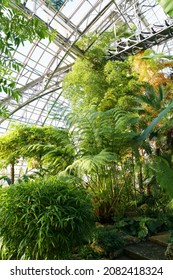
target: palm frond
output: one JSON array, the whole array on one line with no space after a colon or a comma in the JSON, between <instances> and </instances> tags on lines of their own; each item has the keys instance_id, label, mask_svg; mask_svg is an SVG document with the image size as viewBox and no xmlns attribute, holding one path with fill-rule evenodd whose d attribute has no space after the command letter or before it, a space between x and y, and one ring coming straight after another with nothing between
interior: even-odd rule
<instances>
[{"instance_id":1,"label":"palm frond","mask_svg":"<svg viewBox=\"0 0 173 280\"><path fill-rule=\"evenodd\" d=\"M143 141L148 137L152 130L165 116L171 109L173 106L173 102L171 102L165 109L161 111L158 115L144 131L143 131L138 139L139 142Z\"/></svg>"},{"instance_id":2,"label":"palm frond","mask_svg":"<svg viewBox=\"0 0 173 280\"><path fill-rule=\"evenodd\" d=\"M136 95L137 100L138 100L147 105L155 109L156 110L160 110L162 108L162 104L165 98L164 89L162 86L159 86L158 92L151 86L147 86L145 90L144 95Z\"/></svg>"}]
</instances>

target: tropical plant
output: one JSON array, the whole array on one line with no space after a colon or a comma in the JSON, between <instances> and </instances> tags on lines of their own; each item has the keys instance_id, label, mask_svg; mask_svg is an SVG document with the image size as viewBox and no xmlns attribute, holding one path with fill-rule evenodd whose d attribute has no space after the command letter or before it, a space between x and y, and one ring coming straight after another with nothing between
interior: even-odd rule
<instances>
[{"instance_id":1,"label":"tropical plant","mask_svg":"<svg viewBox=\"0 0 173 280\"><path fill-rule=\"evenodd\" d=\"M94 231L91 239L89 243L82 246L77 254L77 258L82 260L84 259L88 260L90 259L94 260L101 259L113 259L123 252L123 250L126 244L125 234L119 233L116 228L116 227L108 225L104 227L103 225L96 227Z\"/></svg>"},{"instance_id":2,"label":"tropical plant","mask_svg":"<svg viewBox=\"0 0 173 280\"><path fill-rule=\"evenodd\" d=\"M0 137L0 144L1 168L6 166L11 165L11 182L14 183L15 171L15 165L21 157L28 162L31 170L38 172L42 175L46 169L51 173L57 173L65 168L72 162L73 156L73 148L70 141L67 129L54 128L49 126L41 127L29 125L21 125L17 124L12 126L6 133Z\"/></svg>"},{"instance_id":3,"label":"tropical plant","mask_svg":"<svg viewBox=\"0 0 173 280\"><path fill-rule=\"evenodd\" d=\"M156 176L156 178L162 189L166 191L170 196L172 199L173 197L173 190L172 185L173 175L173 171L168 161L162 157L154 157L151 167L155 172Z\"/></svg>"},{"instance_id":4,"label":"tropical plant","mask_svg":"<svg viewBox=\"0 0 173 280\"><path fill-rule=\"evenodd\" d=\"M143 95L139 95L137 99L142 101L142 106L144 111L140 113L144 116L147 121L145 124L146 126L139 137L137 141L139 145L148 142L151 148L149 159L151 164L148 165L149 169L153 172L152 174L149 172L152 179L152 187L159 189L164 190L172 199L172 186L171 188L172 168L173 165L172 160L173 145L172 138L172 110L173 104L171 96L172 96L172 82L169 76L164 79L164 74L162 71L162 80L161 85L158 89L150 86L147 86L145 91ZM162 54L157 54L152 52L148 52L149 56L143 56L142 59L147 60L153 67L153 61L157 70L162 70L166 67L172 68L172 56L166 56L166 57ZM160 59L166 58L163 63L160 64ZM148 112L148 117L146 116L146 112Z\"/></svg>"},{"instance_id":5,"label":"tropical plant","mask_svg":"<svg viewBox=\"0 0 173 280\"><path fill-rule=\"evenodd\" d=\"M24 44L25 41L33 42L33 40L49 38L49 40L53 40L54 35L42 21L35 17L30 18L17 9L9 0L2 0L0 3L0 53L1 57L0 64L0 92L9 96L17 101L21 95L20 91L16 87L15 79L12 73L14 71L19 72L22 65L13 57L13 53L20 44ZM8 111L6 105L1 100L0 107L0 115L7 115ZM20 0L14 0L15 4L22 5Z\"/></svg>"},{"instance_id":6,"label":"tropical plant","mask_svg":"<svg viewBox=\"0 0 173 280\"><path fill-rule=\"evenodd\" d=\"M98 227L94 235L94 243L99 246L101 246L105 252L105 254L109 255L111 253L119 249L123 249L126 243L124 237L118 233L114 227Z\"/></svg>"},{"instance_id":7,"label":"tropical plant","mask_svg":"<svg viewBox=\"0 0 173 280\"><path fill-rule=\"evenodd\" d=\"M159 232L163 231L170 230L172 225L172 218L170 218L163 214L159 213L156 217L151 217L146 215L142 215L134 217L127 217L118 219L117 217L115 220L115 226L113 227L115 232L122 232L126 235L134 236L137 237L142 240Z\"/></svg>"},{"instance_id":8,"label":"tropical plant","mask_svg":"<svg viewBox=\"0 0 173 280\"><path fill-rule=\"evenodd\" d=\"M71 110L74 112L78 111L80 115L84 111L84 115L88 110L105 111L114 108L120 101L121 108L125 109L135 107L136 104L134 96L135 93L142 91L142 82L138 80L138 76L131 68L130 64L127 60L123 61L108 61L105 59L106 55L106 42L108 46L112 39L112 33L110 32L101 36L98 43L92 45L92 48L86 52L84 58L78 58L72 68L72 71L67 74L63 81L63 94L69 101L71 105ZM86 38L84 38L84 42L80 41L80 45L85 44ZM128 100L126 103L125 100L126 95Z\"/></svg>"},{"instance_id":9,"label":"tropical plant","mask_svg":"<svg viewBox=\"0 0 173 280\"><path fill-rule=\"evenodd\" d=\"M67 258L69 253L75 248L87 241L91 234L94 226L93 213L91 200L87 192L81 186L79 180L69 177L61 177L57 178L53 177L46 180L42 179L34 182L24 182L1 190L0 201L0 234L2 242L1 249L1 259L60 259Z\"/></svg>"},{"instance_id":10,"label":"tropical plant","mask_svg":"<svg viewBox=\"0 0 173 280\"><path fill-rule=\"evenodd\" d=\"M11 134L7 133L7 134L0 137L0 155L1 159L0 162L1 166L0 167L2 168L7 166L10 165L11 169L10 175L11 183L14 183L14 179L15 175L14 167L18 160L21 156L20 149L21 147L18 140L16 136L16 134Z\"/></svg>"},{"instance_id":11,"label":"tropical plant","mask_svg":"<svg viewBox=\"0 0 173 280\"><path fill-rule=\"evenodd\" d=\"M78 114L70 114L70 122L69 120L71 134L70 137L75 144L77 153L72 164L70 164L65 171L79 177L84 180L84 186L90 189L94 193L95 210L100 219L109 220L115 211L117 214L120 210L120 204L123 210L126 199L130 200L132 194L131 189L134 183L133 174L135 170L131 168L132 164L125 156L126 152L130 156L132 152L131 150L131 146L138 134L131 128L138 123L139 119L138 115L135 113L127 112L120 109L112 109L104 112L89 112L83 116L79 116ZM125 199L125 193L130 195L127 197ZM128 188L126 187L127 183L129 184ZM127 172L124 171L126 168Z\"/></svg>"},{"instance_id":12,"label":"tropical plant","mask_svg":"<svg viewBox=\"0 0 173 280\"><path fill-rule=\"evenodd\" d=\"M148 137L152 130L163 118L171 109L173 106L173 102L171 102L165 109L161 111L158 115L151 123L142 133L139 138L138 141L142 141L146 139Z\"/></svg>"},{"instance_id":13,"label":"tropical plant","mask_svg":"<svg viewBox=\"0 0 173 280\"><path fill-rule=\"evenodd\" d=\"M106 61L97 56L101 51L105 52L105 44L101 44L101 36L99 46L94 44L88 53L86 51L84 59L78 59L74 65L71 72L65 78L63 83L64 93L71 106L71 112L65 116L72 141L76 147L76 154L73 163L65 170L80 177L84 182L84 186L92 190L95 197L95 206L97 215L105 220L110 216L123 214L126 210L124 205L130 205L130 201L135 201L132 206L137 207L137 203L138 195L156 197L155 191L158 185L156 178L149 167L149 163L155 154L157 149L154 144L153 135L159 131L168 117L167 113L171 112L172 104L170 100L172 90L170 86L171 82L169 78L165 78L163 72L160 76L160 71L168 64L161 65L160 60L155 62L142 58L146 53L136 57L140 63L135 63L135 58L123 61ZM145 65L145 70L149 72L150 80L154 77L157 82L153 85L148 83L149 79L142 78L140 74L141 70L140 67L141 60ZM111 41L111 35L104 39L109 44ZM87 38L84 38L83 45L87 45ZM153 180L149 180L151 174ZM161 140L157 139L158 144ZM94 40L89 37L88 40Z\"/></svg>"}]
</instances>

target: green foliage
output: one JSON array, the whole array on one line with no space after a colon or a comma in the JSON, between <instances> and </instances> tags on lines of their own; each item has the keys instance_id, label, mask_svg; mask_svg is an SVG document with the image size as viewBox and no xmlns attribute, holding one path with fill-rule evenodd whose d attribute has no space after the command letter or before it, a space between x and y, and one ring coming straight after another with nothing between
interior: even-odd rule
<instances>
[{"instance_id":1,"label":"green foliage","mask_svg":"<svg viewBox=\"0 0 173 280\"><path fill-rule=\"evenodd\" d=\"M169 243L173 243L173 230L168 231L170 232L170 237L168 241Z\"/></svg>"},{"instance_id":2,"label":"green foliage","mask_svg":"<svg viewBox=\"0 0 173 280\"><path fill-rule=\"evenodd\" d=\"M73 111L85 111L93 107L98 105L106 89L107 85L105 80L103 76L103 69L94 70L94 64L86 59L82 59L78 58L72 68L72 71L67 74L63 81L63 93L66 98L71 102Z\"/></svg>"},{"instance_id":3,"label":"green foliage","mask_svg":"<svg viewBox=\"0 0 173 280\"><path fill-rule=\"evenodd\" d=\"M49 40L53 40L53 33L49 31L46 25L42 21L35 17L30 17L25 14L25 15L16 8L14 6L9 0L2 0L0 3L0 54L1 58L0 63L0 91L11 97L17 101L21 95L20 91L16 87L15 78L13 78L12 72L19 72L22 65L18 61L13 58L13 53L20 44L24 44L27 40L32 43L36 39L40 39L49 38ZM1 115L8 114L7 110L6 105L0 104L0 111ZM14 2L20 6L21 5L20 1L16 0L12 2Z\"/></svg>"},{"instance_id":4,"label":"green foliage","mask_svg":"<svg viewBox=\"0 0 173 280\"><path fill-rule=\"evenodd\" d=\"M162 53L156 53L152 52L147 55L145 55L141 58L144 59L156 61L158 61L158 59L165 59L163 58L170 60L172 60L173 58L173 56L171 55L166 55Z\"/></svg>"},{"instance_id":5,"label":"green foliage","mask_svg":"<svg viewBox=\"0 0 173 280\"><path fill-rule=\"evenodd\" d=\"M74 161L72 165L68 166L67 171L70 170L76 170L79 176L81 176L81 174L96 172L100 172L98 171L107 164L111 162L116 160L116 158L114 154L106 151L104 150L102 150L99 154L95 155L88 155L84 156L79 159L75 161Z\"/></svg>"},{"instance_id":6,"label":"green foliage","mask_svg":"<svg viewBox=\"0 0 173 280\"><path fill-rule=\"evenodd\" d=\"M108 226L102 227L104 226L98 226L100 227L96 227L95 232L94 230L93 235L89 243L84 245L80 249L77 253L77 259L93 260L104 259L112 259L112 256L116 255L116 251L122 250L126 244L125 234L119 233L118 234L117 230L115 226Z\"/></svg>"},{"instance_id":7,"label":"green foliage","mask_svg":"<svg viewBox=\"0 0 173 280\"><path fill-rule=\"evenodd\" d=\"M173 171L171 167L170 168L168 161L161 157L155 157L151 166L151 168L155 171L157 180L163 190L164 190L168 193L171 198L173 198L173 188L172 184L173 180Z\"/></svg>"},{"instance_id":8,"label":"green foliage","mask_svg":"<svg viewBox=\"0 0 173 280\"><path fill-rule=\"evenodd\" d=\"M115 228L109 227L101 227L97 228L97 229L95 233L94 240L94 242L95 244L103 248L106 253L108 254L115 251L115 250L122 249L125 245L125 241L123 237L124 236L122 236L116 232Z\"/></svg>"},{"instance_id":9,"label":"green foliage","mask_svg":"<svg viewBox=\"0 0 173 280\"><path fill-rule=\"evenodd\" d=\"M165 91L163 87L161 85L156 92L156 89L150 85L146 85L145 87L145 91L143 95L136 95L136 98L140 101L149 106L158 111L160 111L165 104L163 103L166 101L165 98Z\"/></svg>"},{"instance_id":10,"label":"green foliage","mask_svg":"<svg viewBox=\"0 0 173 280\"><path fill-rule=\"evenodd\" d=\"M131 22L130 25L131 23L131 28L129 28L129 23L128 25L125 21L124 23L122 23L117 26L116 27L116 37L117 39L121 39L122 37L127 38L133 35L134 31L136 30L136 26L134 24L133 26Z\"/></svg>"},{"instance_id":11,"label":"green foliage","mask_svg":"<svg viewBox=\"0 0 173 280\"><path fill-rule=\"evenodd\" d=\"M161 111L158 115L144 131L143 131L138 139L139 143L141 141L143 141L148 137L152 130L165 116L172 108L173 106L173 102L171 102L165 109Z\"/></svg>"},{"instance_id":12,"label":"green foliage","mask_svg":"<svg viewBox=\"0 0 173 280\"><path fill-rule=\"evenodd\" d=\"M70 141L68 131L65 129L57 129L49 126L41 127L29 125L21 125L17 124L12 126L6 133L0 137L0 161L1 167L5 167L11 164L15 164L21 158L22 158L28 161L28 165L32 168L43 174L46 169L55 174L60 171L67 167L67 165L71 163L73 158L73 153L74 153L72 145Z\"/></svg>"},{"instance_id":13,"label":"green foliage","mask_svg":"<svg viewBox=\"0 0 173 280\"><path fill-rule=\"evenodd\" d=\"M137 237L141 239L146 239L147 237L157 233L158 232L162 231L167 230L171 227L171 221L164 216L160 215L161 216L156 218L146 217L148 216L131 217L125 218L118 220L115 221L115 226L116 230L121 231L122 231L127 234L130 235Z\"/></svg>"},{"instance_id":14,"label":"green foliage","mask_svg":"<svg viewBox=\"0 0 173 280\"><path fill-rule=\"evenodd\" d=\"M86 51L83 59L78 59L74 65L71 72L65 77L63 85L63 91L71 106L71 113L65 116L70 133L71 138L76 147L76 151L74 161L65 170L84 179L84 185L88 187L94 193L95 199L96 213L99 218L109 216L122 214L126 207L132 200L136 206L138 202L138 193L151 195L161 192L158 188L158 183L148 169L148 164L152 157L156 152L159 141L156 134L159 128L168 118L172 120L171 115L166 114L171 112L172 102L170 105L166 89L153 87L144 81L140 80L138 74L134 72L130 59L123 61L106 61L102 58L106 48L112 41L111 32L103 38L100 36L97 44L96 42L98 38L92 34L80 41L78 46L83 50ZM141 229L140 236L147 234L147 230L144 224L141 223ZM154 65L153 75L160 69L158 60ZM125 35L129 31L127 26L122 26L122 31ZM154 179L147 185L146 181L150 179L150 174ZM157 139L152 138L151 132L156 135ZM146 70L150 68L146 62ZM161 146L158 151L164 151ZM87 50L88 45L92 48ZM118 30L121 32L121 25Z\"/></svg>"},{"instance_id":15,"label":"green foliage","mask_svg":"<svg viewBox=\"0 0 173 280\"><path fill-rule=\"evenodd\" d=\"M5 167L11 164L15 163L20 156L20 148L21 148L18 142L15 134L6 132L6 135L2 135L0 138L0 155L1 159L0 161L1 167Z\"/></svg>"},{"instance_id":16,"label":"green foliage","mask_svg":"<svg viewBox=\"0 0 173 280\"><path fill-rule=\"evenodd\" d=\"M89 245L91 244L87 244L83 246L80 249L80 250L77 255L78 257L78 259L83 260L98 260L102 258L103 256L103 252L101 252L97 250L91 246Z\"/></svg>"},{"instance_id":17,"label":"green foliage","mask_svg":"<svg viewBox=\"0 0 173 280\"><path fill-rule=\"evenodd\" d=\"M169 16L173 17L173 4L172 0L157 0L161 6L162 6L164 10Z\"/></svg>"},{"instance_id":18,"label":"green foliage","mask_svg":"<svg viewBox=\"0 0 173 280\"><path fill-rule=\"evenodd\" d=\"M120 108L125 109L130 108L134 108L137 104L134 97L135 93L140 93L142 88L142 84L138 82L138 76L134 73L131 71L131 67L129 62L127 60L125 61L109 61L105 64L104 71L105 79L107 83L107 89L104 94L101 101L100 100L99 108L102 112L103 111L113 108L117 106ZM126 103L126 96L127 98L127 102ZM127 108L127 103L128 102L128 106Z\"/></svg>"},{"instance_id":19,"label":"green foliage","mask_svg":"<svg viewBox=\"0 0 173 280\"><path fill-rule=\"evenodd\" d=\"M25 182L1 190L0 211L0 234L2 241L1 255L2 259L58 259L67 258L72 249L80 245L89 238L94 225L93 218L93 214L91 201L85 190L81 188L79 181L75 181L70 177L61 177L57 178L50 178L47 180L42 179L34 182Z\"/></svg>"},{"instance_id":20,"label":"green foliage","mask_svg":"<svg viewBox=\"0 0 173 280\"><path fill-rule=\"evenodd\" d=\"M99 38L96 43L92 45L88 51L86 51L84 58L78 58L72 68L72 71L67 74L63 82L63 94L71 103L73 112L78 112L84 114L89 110L94 109L97 111L105 111L114 108L118 104L119 98L124 97L124 99L121 103L123 109L127 109L127 103L123 108L123 102L125 105L125 99L126 95L128 97L134 96L128 99L128 108L133 107L136 105L134 94L142 90L142 84L138 80L138 75L132 71L129 61L108 61L105 59L106 55L106 48L111 42L113 34L112 32L107 32ZM85 46L88 46L90 40L94 40L91 33L87 38L85 37L80 43L80 47L85 49Z\"/></svg>"},{"instance_id":21,"label":"green foliage","mask_svg":"<svg viewBox=\"0 0 173 280\"><path fill-rule=\"evenodd\" d=\"M81 37L83 38L76 43L76 44L79 48L85 52L85 58L90 61L93 65L93 66L96 71L100 69L101 68L103 68L106 62L106 57L108 46L110 43L115 41L114 31L108 31L101 34L90 33Z\"/></svg>"},{"instance_id":22,"label":"green foliage","mask_svg":"<svg viewBox=\"0 0 173 280\"><path fill-rule=\"evenodd\" d=\"M137 135L131 126L136 126L139 120L138 114L115 108L104 112L89 112L85 115L71 114L70 124L71 138L76 145L76 149L78 152L75 157L73 163L69 165L65 170L71 174L74 174L84 180L84 185L88 187L94 193L95 199L95 207L100 209L96 211L100 219L112 216L113 212L115 211L119 212L124 207L123 204L127 202L125 192L127 195L127 189L130 194L133 181L133 176L129 168L128 161L124 160L120 155L127 152L131 153L131 146L134 142ZM129 174L125 174L125 170L128 170ZM125 187L128 183L128 188ZM132 178L129 177L131 173Z\"/></svg>"}]
</instances>

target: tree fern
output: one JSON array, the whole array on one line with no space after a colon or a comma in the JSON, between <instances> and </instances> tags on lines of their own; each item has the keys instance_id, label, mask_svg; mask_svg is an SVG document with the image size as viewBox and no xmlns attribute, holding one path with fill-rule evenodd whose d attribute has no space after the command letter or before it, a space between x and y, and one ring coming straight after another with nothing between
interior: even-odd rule
<instances>
[{"instance_id":1,"label":"tree fern","mask_svg":"<svg viewBox=\"0 0 173 280\"><path fill-rule=\"evenodd\" d=\"M90 155L84 156L79 159L75 160L72 165L68 166L66 170L70 172L71 171L75 172L80 176L86 174L84 173L89 173L96 172L96 173L101 170L102 167L111 162L116 161L117 158L116 157L114 154L109 152L105 150L103 150L98 154L94 155Z\"/></svg>"}]
</instances>

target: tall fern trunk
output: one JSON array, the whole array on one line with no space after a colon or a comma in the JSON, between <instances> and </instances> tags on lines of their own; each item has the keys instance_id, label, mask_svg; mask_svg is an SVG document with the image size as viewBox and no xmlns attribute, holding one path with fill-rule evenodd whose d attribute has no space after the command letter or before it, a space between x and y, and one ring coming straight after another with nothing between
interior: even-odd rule
<instances>
[{"instance_id":1,"label":"tall fern trunk","mask_svg":"<svg viewBox=\"0 0 173 280\"><path fill-rule=\"evenodd\" d=\"M14 184L15 172L15 168L13 167L15 167L14 163L11 163L10 168L10 173L11 177L10 175L11 179L11 183Z\"/></svg>"}]
</instances>

